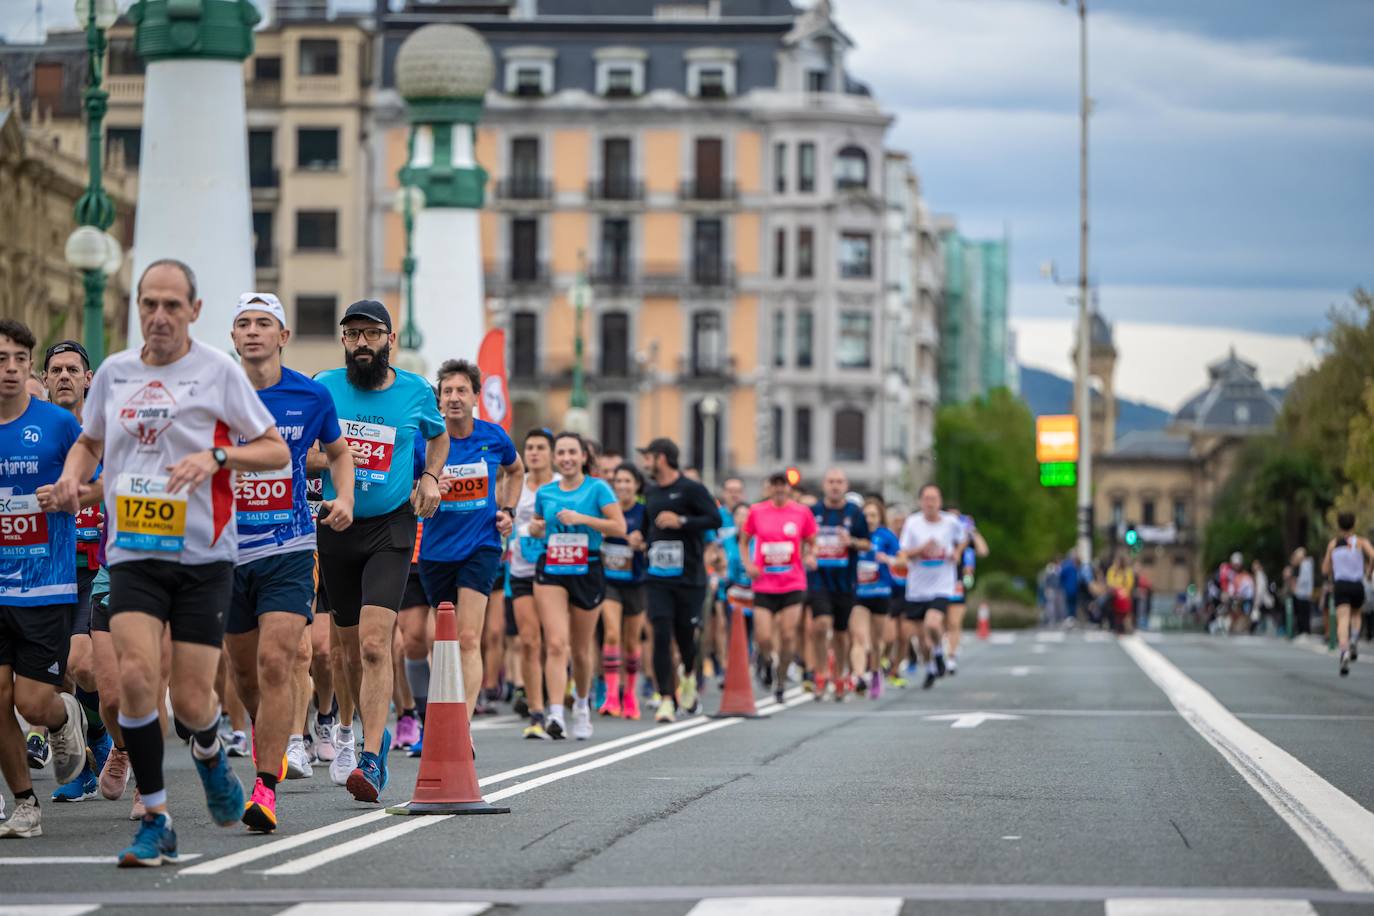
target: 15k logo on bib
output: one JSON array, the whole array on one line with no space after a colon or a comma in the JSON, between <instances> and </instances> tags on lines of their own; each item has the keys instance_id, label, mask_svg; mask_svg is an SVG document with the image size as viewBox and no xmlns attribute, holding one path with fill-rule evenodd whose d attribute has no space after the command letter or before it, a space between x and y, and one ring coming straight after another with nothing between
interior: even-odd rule
<instances>
[{"instance_id":1,"label":"15k logo on bib","mask_svg":"<svg viewBox=\"0 0 1374 916\"><path fill-rule=\"evenodd\" d=\"M236 510L238 523L244 525L258 525L283 523L291 520L293 507L292 468L286 467L262 472L242 471L237 473L235 485Z\"/></svg>"},{"instance_id":2,"label":"15k logo on bib","mask_svg":"<svg viewBox=\"0 0 1374 916\"><path fill-rule=\"evenodd\" d=\"M440 507L441 511L471 511L484 508L488 505L489 485L489 471L486 461L459 465L445 465L442 473L445 480L450 486L448 491L442 495Z\"/></svg>"},{"instance_id":3,"label":"15k logo on bib","mask_svg":"<svg viewBox=\"0 0 1374 916\"><path fill-rule=\"evenodd\" d=\"M177 553L184 548L187 508L187 495L185 489L174 494L165 492L169 477L123 473L118 478L116 489L116 529L115 546L128 550Z\"/></svg>"},{"instance_id":4,"label":"15k logo on bib","mask_svg":"<svg viewBox=\"0 0 1374 916\"><path fill-rule=\"evenodd\" d=\"M387 479L391 467L396 437L396 428L384 425L357 421L341 420L342 433L349 446L361 452L362 463L355 467L355 476L358 481L384 483Z\"/></svg>"}]
</instances>

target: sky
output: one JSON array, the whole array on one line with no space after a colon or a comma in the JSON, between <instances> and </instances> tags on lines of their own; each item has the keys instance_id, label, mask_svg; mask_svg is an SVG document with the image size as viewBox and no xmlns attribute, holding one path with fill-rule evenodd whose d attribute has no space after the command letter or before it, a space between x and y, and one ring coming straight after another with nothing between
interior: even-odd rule
<instances>
[{"instance_id":1,"label":"sky","mask_svg":"<svg viewBox=\"0 0 1374 916\"><path fill-rule=\"evenodd\" d=\"M1139 324L1167 324L1198 344L1157 353L1127 345L1122 361L1149 360L1152 371L1183 378L1198 377L1202 368L1182 361L1184 350L1225 352L1236 332L1254 333L1247 346L1285 339L1285 349L1243 354L1267 366L1296 339L1324 328L1326 311L1360 285L1374 284L1374 0L1089 0L1092 231L1089 269L1103 314L1126 336ZM966 235L1011 238L1011 315L1016 319L1072 317L1067 291L1040 276L1043 262L1055 261L1061 278L1077 277L1078 123L1078 33L1075 9L1051 0L832 0L838 20L858 45L849 66L895 117L888 143L911 154L931 208L954 214ZM33 0L0 0L0 33L19 40L34 38ZM1029 363L1068 375L1068 356L1023 332L1021 354ZM72 23L69 0L44 0L49 28ZM1160 403L1132 386L1123 393Z\"/></svg>"}]
</instances>

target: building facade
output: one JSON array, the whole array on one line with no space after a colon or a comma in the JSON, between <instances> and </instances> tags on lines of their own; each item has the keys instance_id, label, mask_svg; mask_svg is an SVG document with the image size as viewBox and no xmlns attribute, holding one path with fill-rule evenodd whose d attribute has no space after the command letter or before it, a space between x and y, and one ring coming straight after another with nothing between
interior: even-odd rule
<instances>
[{"instance_id":1,"label":"building facade","mask_svg":"<svg viewBox=\"0 0 1374 916\"><path fill-rule=\"evenodd\" d=\"M1009 372L1008 273L1009 244L1008 240L974 240L960 234L952 218L942 217L939 222L939 237L945 265L943 304L940 322L940 355L939 376L941 401L945 403L958 403L983 394L992 389L1013 385L1014 373Z\"/></svg>"}]
</instances>

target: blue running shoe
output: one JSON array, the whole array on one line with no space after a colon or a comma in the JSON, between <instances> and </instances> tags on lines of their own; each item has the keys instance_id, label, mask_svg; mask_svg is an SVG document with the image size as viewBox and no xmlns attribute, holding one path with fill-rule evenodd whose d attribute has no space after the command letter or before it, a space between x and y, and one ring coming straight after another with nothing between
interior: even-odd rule
<instances>
[{"instance_id":1,"label":"blue running shoe","mask_svg":"<svg viewBox=\"0 0 1374 916\"><path fill-rule=\"evenodd\" d=\"M365 751L360 754L358 765L348 777L346 787L356 800L368 803L376 803L389 781L389 774L387 764L391 738L389 730L384 729L382 738L380 755Z\"/></svg>"},{"instance_id":2,"label":"blue running shoe","mask_svg":"<svg viewBox=\"0 0 1374 916\"><path fill-rule=\"evenodd\" d=\"M106 762L114 746L110 736L107 731L102 740L90 748L94 761L91 768L97 776L103 771Z\"/></svg>"},{"instance_id":3,"label":"blue running shoe","mask_svg":"<svg viewBox=\"0 0 1374 916\"><path fill-rule=\"evenodd\" d=\"M598 710L606 703L608 688L604 677L598 676L594 679L593 690L593 696L591 702L591 708Z\"/></svg>"},{"instance_id":4,"label":"blue running shoe","mask_svg":"<svg viewBox=\"0 0 1374 916\"><path fill-rule=\"evenodd\" d=\"M409 746L408 757L413 758L419 758L422 756L423 726L421 726L419 738Z\"/></svg>"},{"instance_id":5,"label":"blue running shoe","mask_svg":"<svg viewBox=\"0 0 1374 916\"><path fill-rule=\"evenodd\" d=\"M35 731L28 734L26 744L26 756L30 769L42 769L52 761L52 753L48 738L44 735Z\"/></svg>"},{"instance_id":6,"label":"blue running shoe","mask_svg":"<svg viewBox=\"0 0 1374 916\"><path fill-rule=\"evenodd\" d=\"M245 805L243 787L228 763L227 756L221 743L217 758L211 761L203 761L191 754L206 794L207 805L213 820L220 826L229 826L239 823Z\"/></svg>"},{"instance_id":7,"label":"blue running shoe","mask_svg":"<svg viewBox=\"0 0 1374 916\"><path fill-rule=\"evenodd\" d=\"M98 777L88 764L74 780L63 785L53 792L51 798L53 802L64 803L73 803L95 798L98 792Z\"/></svg>"},{"instance_id":8,"label":"blue running shoe","mask_svg":"<svg viewBox=\"0 0 1374 916\"><path fill-rule=\"evenodd\" d=\"M176 835L167 816L161 815L147 815L142 819L132 844L119 854L117 863L119 867L157 867L164 864L176 864L178 860Z\"/></svg>"}]
</instances>

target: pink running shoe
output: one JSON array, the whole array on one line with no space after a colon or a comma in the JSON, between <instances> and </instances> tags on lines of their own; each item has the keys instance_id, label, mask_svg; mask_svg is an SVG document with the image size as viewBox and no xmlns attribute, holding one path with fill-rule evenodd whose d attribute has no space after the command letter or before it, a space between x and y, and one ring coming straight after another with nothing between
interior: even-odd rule
<instances>
[{"instance_id":1,"label":"pink running shoe","mask_svg":"<svg viewBox=\"0 0 1374 916\"><path fill-rule=\"evenodd\" d=\"M623 712L623 707L620 698L614 694L608 692L606 700L598 710L600 716L618 718L622 716Z\"/></svg>"},{"instance_id":2,"label":"pink running shoe","mask_svg":"<svg viewBox=\"0 0 1374 916\"><path fill-rule=\"evenodd\" d=\"M640 710L636 693L632 688L624 691L621 706L621 717L626 720L635 721L640 720Z\"/></svg>"},{"instance_id":3,"label":"pink running shoe","mask_svg":"<svg viewBox=\"0 0 1374 916\"><path fill-rule=\"evenodd\" d=\"M392 745L393 750L408 748L420 740L420 731L418 719L413 716L405 715L398 720L395 740Z\"/></svg>"},{"instance_id":4,"label":"pink running shoe","mask_svg":"<svg viewBox=\"0 0 1374 916\"><path fill-rule=\"evenodd\" d=\"M882 690L882 675L881 671L875 670L871 675L869 691L869 698L876 701L880 698Z\"/></svg>"},{"instance_id":5,"label":"pink running shoe","mask_svg":"<svg viewBox=\"0 0 1374 916\"><path fill-rule=\"evenodd\" d=\"M128 820L135 821L142 821L146 814L146 810L140 793L136 789L130 814Z\"/></svg>"},{"instance_id":6,"label":"pink running shoe","mask_svg":"<svg viewBox=\"0 0 1374 916\"><path fill-rule=\"evenodd\" d=\"M130 772L129 758L126 751L116 748L112 748L101 771L99 778L99 788L103 797L109 800L119 800L125 792L129 780Z\"/></svg>"}]
</instances>

